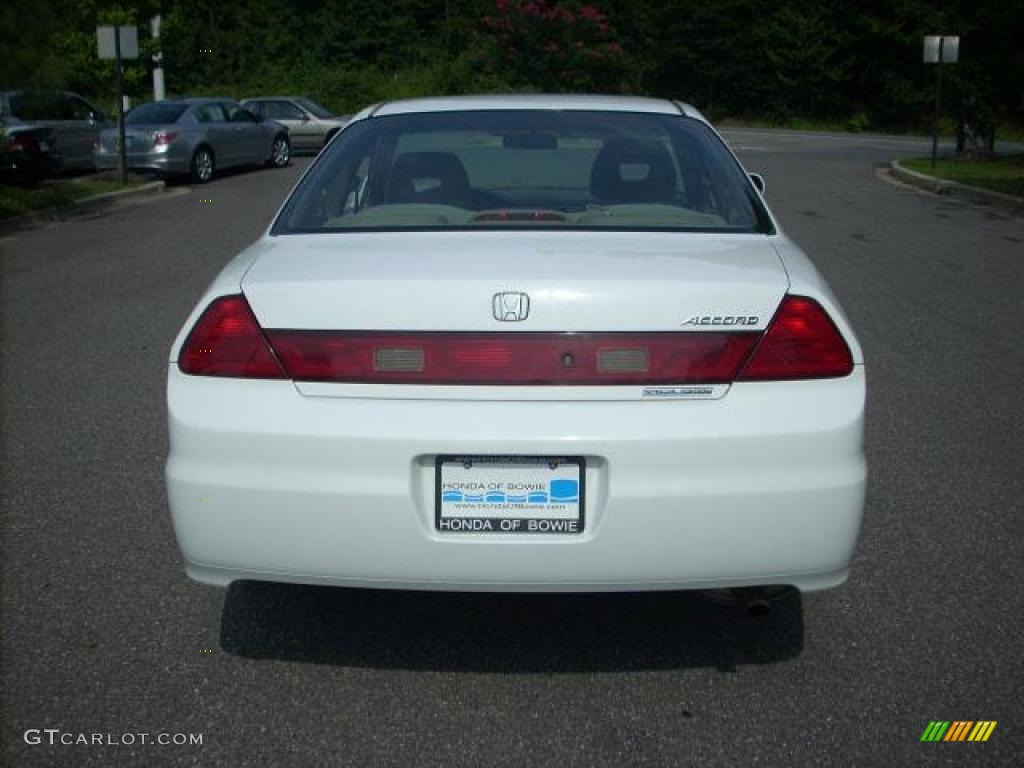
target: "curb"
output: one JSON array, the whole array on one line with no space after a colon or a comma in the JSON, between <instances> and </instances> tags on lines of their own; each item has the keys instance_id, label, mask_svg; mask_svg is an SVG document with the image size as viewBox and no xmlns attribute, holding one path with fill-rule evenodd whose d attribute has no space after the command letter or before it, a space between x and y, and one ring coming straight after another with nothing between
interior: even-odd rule
<instances>
[{"instance_id":1,"label":"curb","mask_svg":"<svg viewBox=\"0 0 1024 768\"><path fill-rule=\"evenodd\" d=\"M68 204L44 209L0 220L0 235L33 229L48 223L86 214L109 207L127 198L141 197L164 193L167 182L158 179L129 189L117 190L86 197Z\"/></svg>"},{"instance_id":2,"label":"curb","mask_svg":"<svg viewBox=\"0 0 1024 768\"><path fill-rule=\"evenodd\" d=\"M938 178L911 170L902 166L899 162L894 160L889 165L890 173L896 178L903 182L939 195L953 197L974 203L1002 208L1018 215L1024 215L1024 198Z\"/></svg>"}]
</instances>

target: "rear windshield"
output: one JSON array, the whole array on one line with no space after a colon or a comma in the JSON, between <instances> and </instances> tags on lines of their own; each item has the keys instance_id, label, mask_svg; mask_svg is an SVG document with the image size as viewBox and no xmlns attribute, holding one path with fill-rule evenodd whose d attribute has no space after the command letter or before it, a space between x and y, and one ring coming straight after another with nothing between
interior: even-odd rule
<instances>
[{"instance_id":1,"label":"rear windshield","mask_svg":"<svg viewBox=\"0 0 1024 768\"><path fill-rule=\"evenodd\" d=\"M187 108L186 104L162 102L155 102L141 105L130 111L125 118L125 124L170 124L176 122Z\"/></svg>"},{"instance_id":2,"label":"rear windshield","mask_svg":"<svg viewBox=\"0 0 1024 768\"><path fill-rule=\"evenodd\" d=\"M11 94L8 98L8 111L12 116L24 121L73 119L70 101L61 94L45 92L22 92Z\"/></svg>"},{"instance_id":3,"label":"rear windshield","mask_svg":"<svg viewBox=\"0 0 1024 768\"><path fill-rule=\"evenodd\" d=\"M769 232L771 227L767 214L743 170L712 131L698 120L673 115L593 111L513 110L505 111L444 112L376 117L353 123L326 150L289 199L271 231L275 234L362 230L525 228L609 229L691 231Z\"/></svg>"},{"instance_id":4,"label":"rear windshield","mask_svg":"<svg viewBox=\"0 0 1024 768\"><path fill-rule=\"evenodd\" d=\"M304 98L296 99L296 103L318 118L324 119L332 117L332 113L323 107L309 99Z\"/></svg>"}]
</instances>

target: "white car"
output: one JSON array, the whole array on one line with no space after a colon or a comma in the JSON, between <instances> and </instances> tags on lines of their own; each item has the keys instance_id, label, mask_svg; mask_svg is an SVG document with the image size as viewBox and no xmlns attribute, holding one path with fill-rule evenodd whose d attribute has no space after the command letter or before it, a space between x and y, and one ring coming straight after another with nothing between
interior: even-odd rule
<instances>
[{"instance_id":1,"label":"white car","mask_svg":"<svg viewBox=\"0 0 1024 768\"><path fill-rule=\"evenodd\" d=\"M262 238L234 258L207 289L172 347L168 376L170 450L166 473L175 530L189 577L219 586L246 579L385 588L499 591L649 590L791 585L805 591L833 587L846 580L861 521L867 472L862 442L866 384L862 352L836 299L804 254L780 230L753 180L703 117L686 103L639 98L523 95L412 100L381 104L360 112L306 172Z\"/></svg>"}]
</instances>

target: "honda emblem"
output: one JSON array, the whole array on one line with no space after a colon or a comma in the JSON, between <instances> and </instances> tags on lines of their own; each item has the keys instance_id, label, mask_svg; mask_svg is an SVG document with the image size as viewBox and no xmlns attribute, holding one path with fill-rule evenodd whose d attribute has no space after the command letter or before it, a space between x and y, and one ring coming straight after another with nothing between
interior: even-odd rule
<instances>
[{"instance_id":1,"label":"honda emblem","mask_svg":"<svg viewBox=\"0 0 1024 768\"><path fill-rule=\"evenodd\" d=\"M493 314L495 319L501 321L523 321L529 316L530 300L526 293L514 292L496 293L493 298Z\"/></svg>"}]
</instances>

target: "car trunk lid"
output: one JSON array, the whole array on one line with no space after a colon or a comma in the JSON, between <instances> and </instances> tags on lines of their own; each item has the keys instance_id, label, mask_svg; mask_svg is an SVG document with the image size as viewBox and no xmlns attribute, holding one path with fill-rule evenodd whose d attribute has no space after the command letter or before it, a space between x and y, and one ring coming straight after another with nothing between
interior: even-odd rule
<instances>
[{"instance_id":1,"label":"car trunk lid","mask_svg":"<svg viewBox=\"0 0 1024 768\"><path fill-rule=\"evenodd\" d=\"M628 397L649 397L648 385L707 383L708 387L661 389L657 396L713 398L723 395L785 295L789 280L775 251L765 236L621 232L448 232L278 236L257 243L258 256L242 281L244 296L284 367L304 394L344 396L494 397L497 392L520 399L568 395L569 390L603 399Z\"/></svg>"},{"instance_id":2,"label":"car trunk lid","mask_svg":"<svg viewBox=\"0 0 1024 768\"><path fill-rule=\"evenodd\" d=\"M730 327L763 331L788 287L787 275L768 237L748 234L605 232L446 231L442 232L288 235L266 238L257 246L259 253L241 286L261 326L267 329L403 331L552 332L721 330ZM529 307L515 310L525 316L514 321L511 305L503 320L496 317L495 296L501 294L528 296Z\"/></svg>"},{"instance_id":3,"label":"car trunk lid","mask_svg":"<svg viewBox=\"0 0 1024 768\"><path fill-rule=\"evenodd\" d=\"M174 132L173 127L162 125L131 125L125 127L126 150L130 154L141 154L151 152L155 145L155 138L157 133L161 132L166 134ZM103 131L100 138L103 149L112 152L117 151L119 146L119 133L117 128Z\"/></svg>"}]
</instances>

